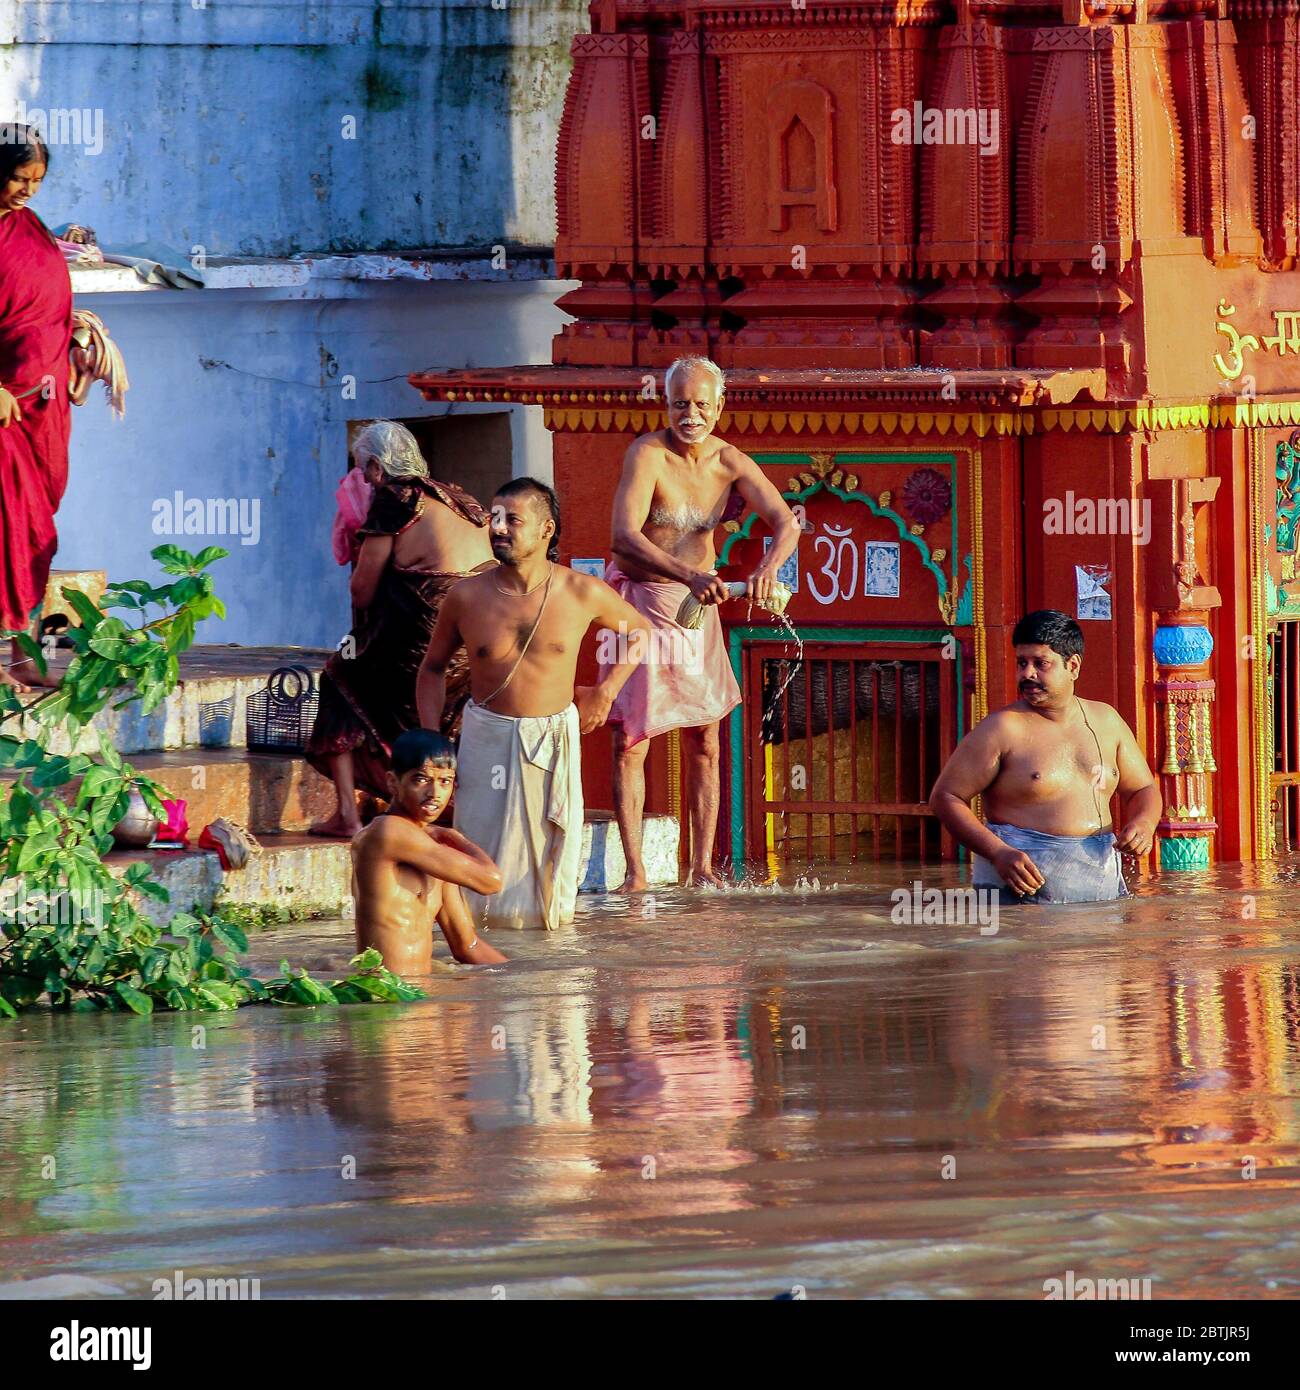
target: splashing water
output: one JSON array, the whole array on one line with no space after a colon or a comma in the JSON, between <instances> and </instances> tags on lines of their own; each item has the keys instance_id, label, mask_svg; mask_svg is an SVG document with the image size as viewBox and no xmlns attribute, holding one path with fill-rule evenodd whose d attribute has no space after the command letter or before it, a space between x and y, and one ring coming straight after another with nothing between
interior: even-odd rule
<instances>
[{"instance_id":1,"label":"splashing water","mask_svg":"<svg viewBox=\"0 0 1300 1390\"><path fill-rule=\"evenodd\" d=\"M760 611L776 620L786 631L796 647L795 656L788 661L786 675L770 702L764 709L760 718L760 727L766 726L770 718L779 710L786 692L801 666L804 645L798 632L785 612L776 613L760 606ZM747 608L746 623L752 622L754 604L751 599Z\"/></svg>"}]
</instances>

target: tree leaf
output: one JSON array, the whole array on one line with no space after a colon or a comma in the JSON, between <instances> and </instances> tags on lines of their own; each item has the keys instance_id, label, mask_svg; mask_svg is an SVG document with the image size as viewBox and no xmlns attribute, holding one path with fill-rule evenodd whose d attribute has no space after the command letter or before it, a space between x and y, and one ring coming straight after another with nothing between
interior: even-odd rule
<instances>
[{"instance_id":1,"label":"tree leaf","mask_svg":"<svg viewBox=\"0 0 1300 1390\"><path fill-rule=\"evenodd\" d=\"M116 664L131 662L132 657L137 650L148 645L147 641L143 642L120 635L97 635L90 639L88 646L91 652Z\"/></svg>"},{"instance_id":2,"label":"tree leaf","mask_svg":"<svg viewBox=\"0 0 1300 1390\"><path fill-rule=\"evenodd\" d=\"M166 643L169 654L176 654L186 651L193 644L196 628L196 619L194 613L188 609L182 609L173 619L168 629Z\"/></svg>"},{"instance_id":3,"label":"tree leaf","mask_svg":"<svg viewBox=\"0 0 1300 1390\"><path fill-rule=\"evenodd\" d=\"M84 806L89 802L101 796L115 796L120 792L122 784L120 773L109 767L95 764L86 772L79 787L77 801L78 806Z\"/></svg>"},{"instance_id":4,"label":"tree leaf","mask_svg":"<svg viewBox=\"0 0 1300 1390\"><path fill-rule=\"evenodd\" d=\"M23 843L19 853L16 871L19 875L26 874L51 854L54 848L54 843L51 837L39 834L28 837Z\"/></svg>"},{"instance_id":5,"label":"tree leaf","mask_svg":"<svg viewBox=\"0 0 1300 1390\"><path fill-rule=\"evenodd\" d=\"M36 667L44 675L47 670L43 648L26 632L20 632L14 634L11 640Z\"/></svg>"},{"instance_id":6,"label":"tree leaf","mask_svg":"<svg viewBox=\"0 0 1300 1390\"><path fill-rule=\"evenodd\" d=\"M202 578L195 576L188 576L177 581L172 587L171 603L180 608L204 594L204 583Z\"/></svg>"},{"instance_id":7,"label":"tree leaf","mask_svg":"<svg viewBox=\"0 0 1300 1390\"><path fill-rule=\"evenodd\" d=\"M137 1014L142 1015L150 1015L153 1010L153 1002L151 998L123 981L118 980L113 986L115 992L127 1007Z\"/></svg>"},{"instance_id":8,"label":"tree leaf","mask_svg":"<svg viewBox=\"0 0 1300 1390\"><path fill-rule=\"evenodd\" d=\"M94 629L104 621L104 615L84 592L70 587L64 587L61 592L81 621L82 626L88 629Z\"/></svg>"},{"instance_id":9,"label":"tree leaf","mask_svg":"<svg viewBox=\"0 0 1300 1390\"><path fill-rule=\"evenodd\" d=\"M153 559L157 561L164 572L170 574L189 575L195 567L195 557L188 552L173 544L166 544L155 548L150 552Z\"/></svg>"},{"instance_id":10,"label":"tree leaf","mask_svg":"<svg viewBox=\"0 0 1300 1390\"><path fill-rule=\"evenodd\" d=\"M70 760L63 756L47 756L43 764L34 771L32 778L32 786L38 788L50 788L64 785L71 780L71 771Z\"/></svg>"},{"instance_id":11,"label":"tree leaf","mask_svg":"<svg viewBox=\"0 0 1300 1390\"><path fill-rule=\"evenodd\" d=\"M229 984L218 982L207 982L197 987L197 991L200 996L213 1004L215 1008L222 1010L230 1010L238 1007L239 999L237 994Z\"/></svg>"},{"instance_id":12,"label":"tree leaf","mask_svg":"<svg viewBox=\"0 0 1300 1390\"><path fill-rule=\"evenodd\" d=\"M145 802L150 812L161 819L166 817L167 812L159 792L163 789L146 777L137 777L135 785Z\"/></svg>"},{"instance_id":13,"label":"tree leaf","mask_svg":"<svg viewBox=\"0 0 1300 1390\"><path fill-rule=\"evenodd\" d=\"M151 714L166 697L167 691L163 682L156 680L141 681L140 688L143 694L141 702L141 711L143 715Z\"/></svg>"},{"instance_id":14,"label":"tree leaf","mask_svg":"<svg viewBox=\"0 0 1300 1390\"><path fill-rule=\"evenodd\" d=\"M228 950L238 954L245 953L248 949L248 941L244 931L234 924L215 918L208 924L212 933Z\"/></svg>"},{"instance_id":15,"label":"tree leaf","mask_svg":"<svg viewBox=\"0 0 1300 1390\"><path fill-rule=\"evenodd\" d=\"M123 760L121 755L108 737L101 730L98 734L102 760L105 766L120 773L123 766Z\"/></svg>"}]
</instances>

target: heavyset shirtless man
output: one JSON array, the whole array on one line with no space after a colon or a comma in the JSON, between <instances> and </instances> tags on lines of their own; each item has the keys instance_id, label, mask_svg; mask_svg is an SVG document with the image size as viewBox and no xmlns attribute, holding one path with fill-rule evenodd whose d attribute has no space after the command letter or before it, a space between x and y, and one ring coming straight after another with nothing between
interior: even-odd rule
<instances>
[{"instance_id":1,"label":"heavyset shirtless man","mask_svg":"<svg viewBox=\"0 0 1300 1390\"><path fill-rule=\"evenodd\" d=\"M1011 635L1016 655L1019 700L987 716L962 741L935 782L929 806L957 839L975 854L973 884L998 888L1006 901L1065 902L1109 900L1127 895L1119 858L1122 850L1142 857L1150 850L1162 807L1158 788L1130 729L1112 706L1074 694L1083 655L1083 633L1074 619L1053 610L1040 610L1021 619ZM1110 824L1110 800L1118 791L1125 820L1117 836ZM982 794L987 825L975 816L968 803Z\"/></svg>"}]
</instances>

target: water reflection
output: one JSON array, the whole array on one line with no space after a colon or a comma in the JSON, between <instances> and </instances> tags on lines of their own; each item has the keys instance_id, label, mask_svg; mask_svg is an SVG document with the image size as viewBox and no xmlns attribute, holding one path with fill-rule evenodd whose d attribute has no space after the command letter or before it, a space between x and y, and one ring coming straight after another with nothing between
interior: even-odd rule
<instances>
[{"instance_id":1,"label":"water reflection","mask_svg":"<svg viewBox=\"0 0 1300 1390\"><path fill-rule=\"evenodd\" d=\"M1287 919L1288 871L1235 869L1149 885L1129 903L1004 913L995 936L972 927L891 924L888 892L914 871L887 866L868 870L820 869L833 895L660 896L653 920L614 900L597 900L571 932L519 937L508 971L439 971L421 1005L148 1019L34 1016L8 1028L0 1054L0 1227L8 1278L77 1273L139 1294L161 1271L240 1271L262 1277L264 1296L324 1293L580 1293L771 1293L793 1281L833 1294L1042 1297L1042 1280L1067 1270L1153 1278L1156 1296L1294 1293L1300 982ZM341 927L310 924L270 934L255 947L266 960L338 957ZM928 865L926 884L958 880Z\"/></svg>"}]
</instances>

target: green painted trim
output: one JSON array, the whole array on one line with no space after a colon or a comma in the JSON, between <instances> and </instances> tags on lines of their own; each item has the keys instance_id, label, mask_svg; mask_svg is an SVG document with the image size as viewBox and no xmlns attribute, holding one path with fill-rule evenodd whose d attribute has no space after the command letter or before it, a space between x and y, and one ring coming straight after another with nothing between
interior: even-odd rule
<instances>
[{"instance_id":1,"label":"green painted trim","mask_svg":"<svg viewBox=\"0 0 1300 1390\"><path fill-rule=\"evenodd\" d=\"M954 614L954 627L970 626L973 624L973 574L972 570L973 558L972 553L966 552L963 562L967 573L967 577Z\"/></svg>"},{"instance_id":2,"label":"green painted trim","mask_svg":"<svg viewBox=\"0 0 1300 1390\"><path fill-rule=\"evenodd\" d=\"M823 489L844 501L864 503L875 516L887 518L894 523L901 539L914 545L920 553L925 566L936 578L938 594L941 598L947 591L948 577L931 559L931 550L923 537L911 534L905 519L891 508L881 506L869 494L848 491L830 484L823 478L799 491L787 491L781 495L789 501L802 502ZM719 568L728 562L730 551L739 540L748 539L758 513L750 512L743 525L728 536L715 564L715 568ZM956 514L953 508L953 546L956 542Z\"/></svg>"},{"instance_id":3,"label":"green painted trim","mask_svg":"<svg viewBox=\"0 0 1300 1390\"><path fill-rule=\"evenodd\" d=\"M832 642L845 644L875 641L926 644L940 642L953 634L946 628L915 628L905 629L871 628L796 627L797 636L804 642ZM731 763L729 794L733 866L744 864L744 777L743 719L732 713L728 734ZM746 640L788 640L788 634L768 626L737 626L728 631L728 655L736 681L743 691L743 646ZM964 681L962 647L957 643L957 742L963 737Z\"/></svg>"},{"instance_id":4,"label":"green painted trim","mask_svg":"<svg viewBox=\"0 0 1300 1390\"><path fill-rule=\"evenodd\" d=\"M947 594L949 577L931 559L931 549L922 536L912 535L905 519L891 508L880 507L869 494L848 491L831 485L824 476L801 490L788 488L780 495L789 502L803 502L822 489L843 500L863 502L875 516L887 518L894 523L901 539L916 546L926 567L935 576L939 600ZM958 574L957 458L950 454L927 455L887 453L883 454L836 454L836 466L886 462L943 463L951 469L951 539L948 552L954 575ZM737 531L729 534L715 562L715 569L720 569L728 563L731 550L738 541L748 539L758 515L751 511ZM755 455L753 460L758 463L804 468L812 464L808 455Z\"/></svg>"},{"instance_id":5,"label":"green painted trim","mask_svg":"<svg viewBox=\"0 0 1300 1390\"><path fill-rule=\"evenodd\" d=\"M1160 870L1169 872L1194 871L1208 868L1210 861L1210 844L1208 836L1163 837L1160 841Z\"/></svg>"},{"instance_id":6,"label":"green painted trim","mask_svg":"<svg viewBox=\"0 0 1300 1390\"><path fill-rule=\"evenodd\" d=\"M956 455L948 452L924 453L905 451L884 452L835 453L835 463L837 467L847 464L914 462L919 463L943 463L953 467L956 463ZM780 466L807 467L812 463L811 455L786 453L776 454L756 453L750 456L759 464L768 463Z\"/></svg>"}]
</instances>

